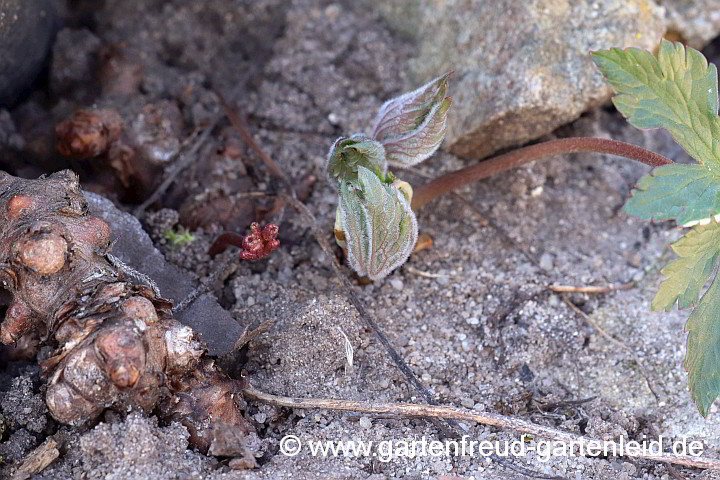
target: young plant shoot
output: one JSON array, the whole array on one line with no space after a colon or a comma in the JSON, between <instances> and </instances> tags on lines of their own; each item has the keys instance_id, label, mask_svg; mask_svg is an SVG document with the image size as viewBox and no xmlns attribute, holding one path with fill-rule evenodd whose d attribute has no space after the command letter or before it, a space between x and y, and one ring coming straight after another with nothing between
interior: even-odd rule
<instances>
[{"instance_id":1,"label":"young plant shoot","mask_svg":"<svg viewBox=\"0 0 720 480\"><path fill-rule=\"evenodd\" d=\"M357 134L347 138L341 137L335 141L328 154L327 171L339 194L335 231L337 243L346 250L350 266L360 275L375 280L382 279L406 261L415 246L418 230L416 218L411 208L412 190L408 183L398 180L387 171L388 165L403 167L414 165L430 157L441 144L445 134L447 115L452 99L447 96L449 72L416 90L386 102L380 109L374 125L372 137Z\"/></svg>"}]
</instances>

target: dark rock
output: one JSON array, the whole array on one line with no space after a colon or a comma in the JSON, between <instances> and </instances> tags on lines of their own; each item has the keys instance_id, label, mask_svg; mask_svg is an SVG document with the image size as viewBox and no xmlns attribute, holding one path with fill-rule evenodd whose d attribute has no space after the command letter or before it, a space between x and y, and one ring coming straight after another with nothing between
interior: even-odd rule
<instances>
[{"instance_id":1,"label":"dark rock","mask_svg":"<svg viewBox=\"0 0 720 480\"><path fill-rule=\"evenodd\" d=\"M29 88L45 64L54 34L56 13L50 2L46 0L0 0L0 106L10 106L16 104L21 98L22 93Z\"/></svg>"},{"instance_id":2,"label":"dark rock","mask_svg":"<svg viewBox=\"0 0 720 480\"><path fill-rule=\"evenodd\" d=\"M75 99L81 102L90 102L97 93L99 88L95 80L98 63L98 54L103 42L91 32L85 29L63 29L58 34L53 49L53 55L50 73L50 86L55 94L70 94Z\"/></svg>"},{"instance_id":3,"label":"dark rock","mask_svg":"<svg viewBox=\"0 0 720 480\"><path fill-rule=\"evenodd\" d=\"M91 212L109 223L112 231L112 239L115 243L112 254L131 267L153 279L157 284L163 297L171 299L177 303L186 297L194 288L192 279L175 266L166 262L165 258L153 245L152 241L136 218L119 210L108 200L96 194L86 193ZM230 351L242 333L240 324L224 309L220 306L212 295L206 294L198 298L187 310L176 316L180 321L191 327L208 346L210 355L221 355Z\"/></svg>"}]
</instances>

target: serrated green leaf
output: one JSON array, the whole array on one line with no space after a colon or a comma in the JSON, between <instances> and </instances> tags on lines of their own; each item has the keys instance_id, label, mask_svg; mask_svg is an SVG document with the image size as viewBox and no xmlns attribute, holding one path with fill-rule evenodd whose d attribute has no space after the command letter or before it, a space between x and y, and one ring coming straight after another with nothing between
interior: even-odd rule
<instances>
[{"instance_id":1,"label":"serrated green leaf","mask_svg":"<svg viewBox=\"0 0 720 480\"><path fill-rule=\"evenodd\" d=\"M349 265L360 275L368 277L373 280L381 279L405 262L413 249L417 238L417 222L406 198L397 188L385 184L371 171L359 165L358 170L358 182L361 188L355 188L345 181L340 187L339 224L347 243Z\"/></svg>"},{"instance_id":2,"label":"serrated green leaf","mask_svg":"<svg viewBox=\"0 0 720 480\"><path fill-rule=\"evenodd\" d=\"M656 168L648 175L640 179L623 209L625 213L647 220L660 221L672 219L676 219L678 225L684 225L714 216L720 212L720 176L716 175L704 166L698 165L672 164Z\"/></svg>"},{"instance_id":3,"label":"serrated green leaf","mask_svg":"<svg viewBox=\"0 0 720 480\"><path fill-rule=\"evenodd\" d=\"M631 124L639 128L666 128L676 141L697 161L708 166L714 171L720 173L720 122L718 115L717 67L709 63L699 51L663 40L656 59L650 52L633 48L623 50L615 48L592 53L592 58L618 94L613 99L615 106L628 120Z\"/></svg>"},{"instance_id":4,"label":"serrated green leaf","mask_svg":"<svg viewBox=\"0 0 720 480\"><path fill-rule=\"evenodd\" d=\"M720 392L720 278L716 277L712 284L690 316L685 328L688 333L687 350L685 361L685 367L689 373L688 381L692 397L702 415L706 416L712 403Z\"/></svg>"},{"instance_id":5,"label":"serrated green leaf","mask_svg":"<svg viewBox=\"0 0 720 480\"><path fill-rule=\"evenodd\" d=\"M661 285L652 303L652 310L670 310L677 304L678 309L684 309L692 306L697 302L702 288L710 277L715 267L720 251L720 225L714 221L707 225L694 228L686 235L671 246L678 258L671 262L661 271L667 278Z\"/></svg>"}]
</instances>

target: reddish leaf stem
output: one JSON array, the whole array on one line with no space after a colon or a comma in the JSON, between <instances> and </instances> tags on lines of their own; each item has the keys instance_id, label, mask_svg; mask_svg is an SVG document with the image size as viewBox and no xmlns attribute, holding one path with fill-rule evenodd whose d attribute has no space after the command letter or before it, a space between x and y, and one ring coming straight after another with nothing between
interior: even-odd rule
<instances>
[{"instance_id":1,"label":"reddish leaf stem","mask_svg":"<svg viewBox=\"0 0 720 480\"><path fill-rule=\"evenodd\" d=\"M277 239L278 227L273 224L269 224L262 228L256 223L252 223L250 227L252 232L246 236L231 232L224 233L217 238L211 246L208 253L212 257L223 252L232 245L242 249L239 256L243 260L258 260L266 257L273 251L279 247L280 243Z\"/></svg>"},{"instance_id":2,"label":"reddish leaf stem","mask_svg":"<svg viewBox=\"0 0 720 480\"><path fill-rule=\"evenodd\" d=\"M655 167L673 163L671 160L661 155L631 144L607 139L580 137L553 140L517 149L497 156L493 158L459 170L445 174L416 189L413 194L412 207L416 211L427 203L440 196L453 190L471 183L534 161L556 155L574 153L589 152L610 154L627 158Z\"/></svg>"}]
</instances>

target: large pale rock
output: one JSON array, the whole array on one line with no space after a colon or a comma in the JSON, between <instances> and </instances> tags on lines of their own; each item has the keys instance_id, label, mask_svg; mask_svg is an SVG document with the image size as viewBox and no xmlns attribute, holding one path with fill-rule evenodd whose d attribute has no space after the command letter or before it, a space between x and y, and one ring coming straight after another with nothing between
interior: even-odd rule
<instances>
[{"instance_id":1,"label":"large pale rock","mask_svg":"<svg viewBox=\"0 0 720 480\"><path fill-rule=\"evenodd\" d=\"M414 0L370 0L392 26L402 33L416 38L420 53L409 62L410 79L418 85L447 70L456 70L450 85L454 101L449 120L446 148L457 155L468 158L482 158L502 148L520 144L536 138L576 118L583 112L607 100L612 92L589 58L588 51L614 47L635 47L653 49L666 31L665 9L650 0L528 0L438 0L418 2Z\"/></svg>"},{"instance_id":2,"label":"large pale rock","mask_svg":"<svg viewBox=\"0 0 720 480\"><path fill-rule=\"evenodd\" d=\"M675 0L663 3L667 11L666 16L668 24L668 31L677 35L678 39L690 46L699 49L703 47L720 33L720 0Z\"/></svg>"}]
</instances>

